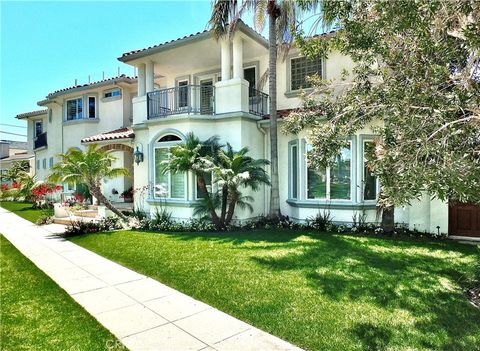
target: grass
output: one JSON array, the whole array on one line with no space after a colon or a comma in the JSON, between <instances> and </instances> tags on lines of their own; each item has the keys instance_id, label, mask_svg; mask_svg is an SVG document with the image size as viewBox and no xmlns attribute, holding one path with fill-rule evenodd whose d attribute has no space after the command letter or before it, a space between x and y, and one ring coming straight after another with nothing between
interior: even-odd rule
<instances>
[{"instance_id":1,"label":"grass","mask_svg":"<svg viewBox=\"0 0 480 351\"><path fill-rule=\"evenodd\" d=\"M149 276L308 350L480 350L480 310L469 303L465 297L461 283L473 273L473 264L479 257L479 247L447 241L399 240L354 236L285 231L257 231L215 234L192 233L188 234L164 234L147 232L120 231L81 236L70 239L75 243Z\"/></svg>"},{"instance_id":2,"label":"grass","mask_svg":"<svg viewBox=\"0 0 480 351\"><path fill-rule=\"evenodd\" d=\"M2 350L106 350L110 344L112 350L121 349L121 345L116 338L112 335L55 283L17 250L7 239L0 235L0 265L2 274L1 305L2 306L0 336Z\"/></svg>"},{"instance_id":3,"label":"grass","mask_svg":"<svg viewBox=\"0 0 480 351\"><path fill-rule=\"evenodd\" d=\"M7 201L0 202L0 207L4 208L31 222L36 223L39 218L43 216L53 216L53 209L34 209L32 204L23 202Z\"/></svg>"}]
</instances>

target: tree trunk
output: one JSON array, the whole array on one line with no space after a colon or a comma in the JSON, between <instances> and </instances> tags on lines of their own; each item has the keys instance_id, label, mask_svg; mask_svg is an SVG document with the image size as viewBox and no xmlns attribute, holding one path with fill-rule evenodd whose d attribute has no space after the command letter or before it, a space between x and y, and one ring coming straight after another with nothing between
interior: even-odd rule
<instances>
[{"instance_id":1,"label":"tree trunk","mask_svg":"<svg viewBox=\"0 0 480 351\"><path fill-rule=\"evenodd\" d=\"M228 187L225 183L222 188L222 200L221 217L221 221L224 225L225 223L227 209L228 197Z\"/></svg>"},{"instance_id":2,"label":"tree trunk","mask_svg":"<svg viewBox=\"0 0 480 351\"><path fill-rule=\"evenodd\" d=\"M102 203L110 210L123 220L127 220L127 217L123 214L116 208L112 205L110 201L103 195L99 186L89 184L89 188L93 196L97 199L99 203Z\"/></svg>"},{"instance_id":3,"label":"tree trunk","mask_svg":"<svg viewBox=\"0 0 480 351\"><path fill-rule=\"evenodd\" d=\"M279 10L275 1L269 1L268 5L269 23L269 84L270 106L270 126L271 168L271 182L270 205L269 217L275 218L280 216L279 183L278 176L278 156L277 133L277 88L276 84L277 44L276 22Z\"/></svg>"},{"instance_id":4,"label":"tree trunk","mask_svg":"<svg viewBox=\"0 0 480 351\"><path fill-rule=\"evenodd\" d=\"M218 228L221 224L215 209L212 202L210 194L206 186L206 183L203 176L198 174L197 175L197 181L200 188L204 193L205 198L210 212L212 223Z\"/></svg>"},{"instance_id":5,"label":"tree trunk","mask_svg":"<svg viewBox=\"0 0 480 351\"><path fill-rule=\"evenodd\" d=\"M227 215L225 223L226 225L230 224L231 221L233 217L236 204L237 200L237 195L235 192L231 192L231 196L229 204L228 209Z\"/></svg>"},{"instance_id":6,"label":"tree trunk","mask_svg":"<svg viewBox=\"0 0 480 351\"><path fill-rule=\"evenodd\" d=\"M391 207L387 207L382 209L382 213L381 226L385 234L392 234L394 231L394 208L392 205Z\"/></svg>"}]
</instances>

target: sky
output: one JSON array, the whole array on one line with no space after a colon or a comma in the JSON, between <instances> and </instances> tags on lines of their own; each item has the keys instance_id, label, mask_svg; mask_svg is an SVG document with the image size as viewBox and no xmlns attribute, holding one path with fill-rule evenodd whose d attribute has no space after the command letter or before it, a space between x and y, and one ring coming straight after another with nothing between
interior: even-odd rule
<instances>
[{"instance_id":1,"label":"sky","mask_svg":"<svg viewBox=\"0 0 480 351\"><path fill-rule=\"evenodd\" d=\"M120 66L120 74L133 75L133 68L122 63L116 59L124 52L146 47L206 29L212 3L208 0L193 1L115 2L111 1L97 2L86 1L78 2L48 2L0 1L1 20L0 119L0 139L17 140L25 140L27 138L4 133L26 134L26 128L12 127L7 125L26 126L26 122L17 120L15 116L20 113L41 109L36 103L44 98L50 92L66 87L73 86L76 78L79 84L88 82L89 74L92 81L102 79L102 72L108 77L116 76Z\"/></svg>"}]
</instances>

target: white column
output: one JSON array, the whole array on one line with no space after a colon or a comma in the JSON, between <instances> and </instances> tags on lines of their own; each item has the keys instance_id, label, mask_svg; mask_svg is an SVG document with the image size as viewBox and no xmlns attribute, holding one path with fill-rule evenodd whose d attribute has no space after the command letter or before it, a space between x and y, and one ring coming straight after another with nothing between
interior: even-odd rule
<instances>
[{"instance_id":1,"label":"white column","mask_svg":"<svg viewBox=\"0 0 480 351\"><path fill-rule=\"evenodd\" d=\"M243 80L243 40L238 34L234 36L233 41L233 78L242 78Z\"/></svg>"},{"instance_id":2,"label":"white column","mask_svg":"<svg viewBox=\"0 0 480 351\"><path fill-rule=\"evenodd\" d=\"M146 69L145 64L139 64L138 67L138 90L137 95L138 97L145 96L146 94Z\"/></svg>"},{"instance_id":3,"label":"white column","mask_svg":"<svg viewBox=\"0 0 480 351\"><path fill-rule=\"evenodd\" d=\"M146 81L145 85L146 89L146 93L151 92L154 90L154 66L153 62L150 61L146 63L146 71L145 69L146 75Z\"/></svg>"},{"instance_id":4,"label":"white column","mask_svg":"<svg viewBox=\"0 0 480 351\"><path fill-rule=\"evenodd\" d=\"M228 38L224 38L221 42L221 80L224 81L229 80L231 77L231 58L230 41Z\"/></svg>"}]
</instances>

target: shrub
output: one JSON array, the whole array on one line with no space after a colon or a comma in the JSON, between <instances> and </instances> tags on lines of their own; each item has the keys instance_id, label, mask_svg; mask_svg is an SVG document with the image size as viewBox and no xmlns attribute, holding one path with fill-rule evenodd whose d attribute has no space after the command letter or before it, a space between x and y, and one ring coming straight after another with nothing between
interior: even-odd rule
<instances>
[{"instance_id":1,"label":"shrub","mask_svg":"<svg viewBox=\"0 0 480 351\"><path fill-rule=\"evenodd\" d=\"M51 224L53 221L51 217L51 216L46 215L42 215L41 218L40 216L36 222L37 225L42 225Z\"/></svg>"},{"instance_id":2,"label":"shrub","mask_svg":"<svg viewBox=\"0 0 480 351\"><path fill-rule=\"evenodd\" d=\"M318 212L316 216L307 218L307 226L320 231L327 231L327 228L330 228L332 224L332 220L333 218L329 210L323 210L322 212Z\"/></svg>"}]
</instances>

